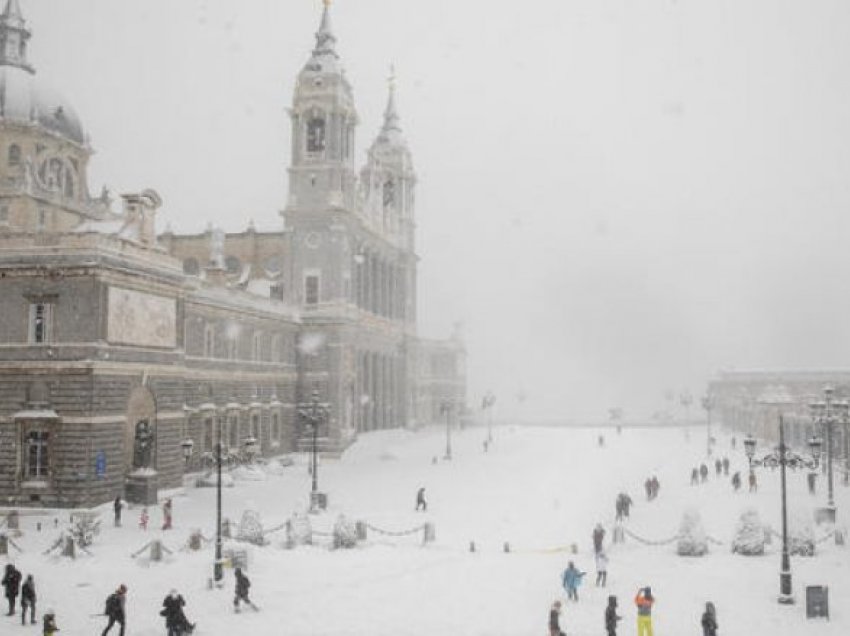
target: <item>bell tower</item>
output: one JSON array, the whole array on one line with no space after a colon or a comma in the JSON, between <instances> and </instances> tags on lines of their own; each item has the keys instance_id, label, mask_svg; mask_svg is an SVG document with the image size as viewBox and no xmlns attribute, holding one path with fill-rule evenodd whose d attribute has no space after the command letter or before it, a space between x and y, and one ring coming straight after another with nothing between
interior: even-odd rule
<instances>
[{"instance_id":1,"label":"bell tower","mask_svg":"<svg viewBox=\"0 0 850 636\"><path fill-rule=\"evenodd\" d=\"M356 200L355 131L358 120L351 86L346 77L336 50L336 38L332 31L330 15L330 0L323 0L324 7L319 28L315 35L316 43L309 60L298 75L290 113L292 132L291 164L289 170L289 194L286 218L292 212L306 212L333 209L353 209Z\"/></svg>"}]
</instances>

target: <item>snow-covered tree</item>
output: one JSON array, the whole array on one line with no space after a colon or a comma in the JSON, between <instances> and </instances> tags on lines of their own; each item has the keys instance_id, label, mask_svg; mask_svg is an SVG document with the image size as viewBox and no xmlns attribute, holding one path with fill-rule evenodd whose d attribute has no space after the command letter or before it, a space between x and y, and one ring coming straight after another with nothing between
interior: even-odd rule
<instances>
[{"instance_id":1,"label":"snow-covered tree","mask_svg":"<svg viewBox=\"0 0 850 636\"><path fill-rule=\"evenodd\" d=\"M69 534L73 537L77 545L83 548L93 545L94 537L100 532L100 521L95 516L87 514L73 515L68 530Z\"/></svg>"},{"instance_id":2,"label":"snow-covered tree","mask_svg":"<svg viewBox=\"0 0 850 636\"><path fill-rule=\"evenodd\" d=\"M237 532L237 540L252 543L256 545L264 545L266 542L263 532L263 528L259 512L252 510L245 510L240 521Z\"/></svg>"},{"instance_id":3,"label":"snow-covered tree","mask_svg":"<svg viewBox=\"0 0 850 636\"><path fill-rule=\"evenodd\" d=\"M335 523L333 531L333 542L334 548L352 548L356 546L357 540L357 534L356 525L345 517L344 515L340 514Z\"/></svg>"},{"instance_id":4,"label":"snow-covered tree","mask_svg":"<svg viewBox=\"0 0 850 636\"><path fill-rule=\"evenodd\" d=\"M736 527L732 543L732 551L739 554L748 555L760 555L764 554L765 546L765 528L757 511L753 507L743 511Z\"/></svg>"},{"instance_id":5,"label":"snow-covered tree","mask_svg":"<svg viewBox=\"0 0 850 636\"><path fill-rule=\"evenodd\" d=\"M677 553L681 556L702 556L708 552L708 544L706 535L699 512L695 510L689 510L684 513L679 531L679 536L677 544Z\"/></svg>"},{"instance_id":6,"label":"snow-covered tree","mask_svg":"<svg viewBox=\"0 0 850 636\"><path fill-rule=\"evenodd\" d=\"M804 556L813 556L815 552L815 539L812 524L802 517L797 516L790 521L788 529L788 549L790 554Z\"/></svg>"},{"instance_id":7,"label":"snow-covered tree","mask_svg":"<svg viewBox=\"0 0 850 636\"><path fill-rule=\"evenodd\" d=\"M291 548L301 544L312 544L312 529L309 516L304 512L297 511L292 513L286 528L286 547Z\"/></svg>"}]
</instances>

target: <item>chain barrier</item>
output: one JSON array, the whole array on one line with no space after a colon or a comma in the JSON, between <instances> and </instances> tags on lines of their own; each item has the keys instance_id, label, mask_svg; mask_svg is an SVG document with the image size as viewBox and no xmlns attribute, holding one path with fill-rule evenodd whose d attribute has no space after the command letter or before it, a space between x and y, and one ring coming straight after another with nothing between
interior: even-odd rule
<instances>
[{"instance_id":1,"label":"chain barrier","mask_svg":"<svg viewBox=\"0 0 850 636\"><path fill-rule=\"evenodd\" d=\"M653 546L660 546L670 544L679 539L681 535L676 535L670 538L665 540L655 541L645 539L635 534L628 529L624 527L623 529L625 534L643 544Z\"/></svg>"},{"instance_id":2,"label":"chain barrier","mask_svg":"<svg viewBox=\"0 0 850 636\"><path fill-rule=\"evenodd\" d=\"M395 532L381 529L374 526L368 523L365 523L366 528L373 531L383 535L399 537L414 534L424 530L425 528L425 524L413 528L413 529L405 531L399 531Z\"/></svg>"},{"instance_id":3,"label":"chain barrier","mask_svg":"<svg viewBox=\"0 0 850 636\"><path fill-rule=\"evenodd\" d=\"M819 539L815 540L815 544L821 544L834 537L836 532L835 530L832 530L825 535Z\"/></svg>"},{"instance_id":4,"label":"chain barrier","mask_svg":"<svg viewBox=\"0 0 850 636\"><path fill-rule=\"evenodd\" d=\"M716 539L710 536L706 536L707 541L715 545L724 545L727 543L726 542Z\"/></svg>"}]
</instances>

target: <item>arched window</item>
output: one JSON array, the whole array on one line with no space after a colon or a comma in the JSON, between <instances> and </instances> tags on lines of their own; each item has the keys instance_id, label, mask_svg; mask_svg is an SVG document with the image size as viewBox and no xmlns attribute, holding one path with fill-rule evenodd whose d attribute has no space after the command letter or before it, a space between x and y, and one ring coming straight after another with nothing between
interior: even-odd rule
<instances>
[{"instance_id":1,"label":"arched window","mask_svg":"<svg viewBox=\"0 0 850 636\"><path fill-rule=\"evenodd\" d=\"M73 198L75 190L74 185L73 173L70 169L66 168L65 174L64 191L65 196L69 198Z\"/></svg>"},{"instance_id":2,"label":"arched window","mask_svg":"<svg viewBox=\"0 0 850 636\"><path fill-rule=\"evenodd\" d=\"M9 148L8 153L8 164L11 166L18 166L21 162L21 151L20 147L16 144L12 144Z\"/></svg>"},{"instance_id":3,"label":"arched window","mask_svg":"<svg viewBox=\"0 0 850 636\"><path fill-rule=\"evenodd\" d=\"M325 148L325 121L322 117L314 116L307 121L307 148L308 152L322 152Z\"/></svg>"}]
</instances>

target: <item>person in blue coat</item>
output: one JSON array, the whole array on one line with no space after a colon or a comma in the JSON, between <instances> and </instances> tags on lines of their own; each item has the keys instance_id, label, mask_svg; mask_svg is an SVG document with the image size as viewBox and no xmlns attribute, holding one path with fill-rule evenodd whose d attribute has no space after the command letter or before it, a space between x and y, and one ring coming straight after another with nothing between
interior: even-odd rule
<instances>
[{"instance_id":1,"label":"person in blue coat","mask_svg":"<svg viewBox=\"0 0 850 636\"><path fill-rule=\"evenodd\" d=\"M568 599L578 601L578 597L577 590L580 585L585 572L578 570L571 560L562 574L562 584L567 593Z\"/></svg>"}]
</instances>

